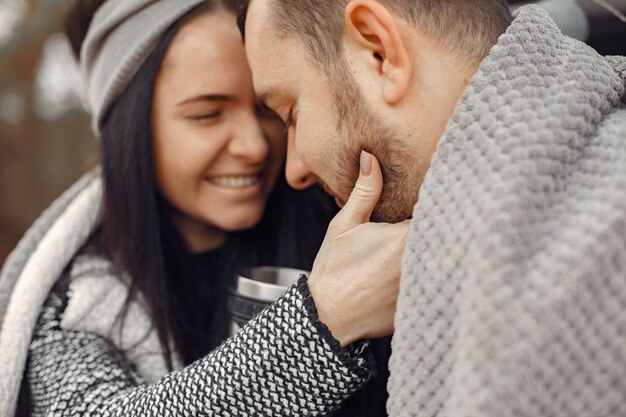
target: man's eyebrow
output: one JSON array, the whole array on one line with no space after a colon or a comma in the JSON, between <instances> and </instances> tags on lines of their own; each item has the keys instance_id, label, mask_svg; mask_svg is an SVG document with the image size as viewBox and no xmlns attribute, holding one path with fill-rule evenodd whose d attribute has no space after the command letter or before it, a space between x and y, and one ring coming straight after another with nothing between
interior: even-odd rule
<instances>
[{"instance_id":1,"label":"man's eyebrow","mask_svg":"<svg viewBox=\"0 0 626 417\"><path fill-rule=\"evenodd\" d=\"M279 91L277 86L271 85L262 86L258 89L257 93L258 101L266 104L272 100L279 95Z\"/></svg>"},{"instance_id":2,"label":"man's eyebrow","mask_svg":"<svg viewBox=\"0 0 626 417\"><path fill-rule=\"evenodd\" d=\"M249 0L237 0L237 11L238 14L237 19L237 24L241 33L243 41L245 42L245 25L248 7L249 5Z\"/></svg>"},{"instance_id":3,"label":"man's eyebrow","mask_svg":"<svg viewBox=\"0 0 626 417\"><path fill-rule=\"evenodd\" d=\"M204 94L187 99L182 101L176 105L179 106L193 102L211 101L212 102L216 101L231 102L235 101L235 98L233 96L220 94Z\"/></svg>"}]
</instances>

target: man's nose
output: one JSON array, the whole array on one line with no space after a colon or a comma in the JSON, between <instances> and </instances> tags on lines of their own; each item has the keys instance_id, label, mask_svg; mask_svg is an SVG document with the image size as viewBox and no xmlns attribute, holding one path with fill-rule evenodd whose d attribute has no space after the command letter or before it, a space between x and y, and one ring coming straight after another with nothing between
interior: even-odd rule
<instances>
[{"instance_id":1,"label":"man's nose","mask_svg":"<svg viewBox=\"0 0 626 417\"><path fill-rule=\"evenodd\" d=\"M252 162L261 162L266 159L269 151L269 145L259 122L256 116L252 116L242 124L234 133L233 137L230 141L228 147L229 153L234 156L239 158L246 159Z\"/></svg>"},{"instance_id":2,"label":"man's nose","mask_svg":"<svg viewBox=\"0 0 626 417\"><path fill-rule=\"evenodd\" d=\"M293 148L292 141L289 141L286 166L286 178L289 185L293 188L299 190L303 190L315 184L317 180L315 176L302 161Z\"/></svg>"}]
</instances>

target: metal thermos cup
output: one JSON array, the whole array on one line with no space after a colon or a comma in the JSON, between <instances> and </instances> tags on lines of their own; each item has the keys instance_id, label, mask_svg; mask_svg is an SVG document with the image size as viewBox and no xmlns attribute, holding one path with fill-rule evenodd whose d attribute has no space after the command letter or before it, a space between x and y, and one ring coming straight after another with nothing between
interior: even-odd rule
<instances>
[{"instance_id":1,"label":"metal thermos cup","mask_svg":"<svg viewBox=\"0 0 626 417\"><path fill-rule=\"evenodd\" d=\"M255 267L243 269L236 274L235 279L235 287L231 288L229 302L229 311L231 315L231 336L235 334L241 328L251 319L282 296L292 284L296 282L302 274L308 275L309 272L295 269L279 267L267 267Z\"/></svg>"}]
</instances>

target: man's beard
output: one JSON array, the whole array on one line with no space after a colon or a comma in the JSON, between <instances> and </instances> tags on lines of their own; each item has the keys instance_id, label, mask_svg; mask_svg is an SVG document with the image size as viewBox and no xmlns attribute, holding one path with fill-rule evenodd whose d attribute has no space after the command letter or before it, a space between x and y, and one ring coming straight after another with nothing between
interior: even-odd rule
<instances>
[{"instance_id":1,"label":"man's beard","mask_svg":"<svg viewBox=\"0 0 626 417\"><path fill-rule=\"evenodd\" d=\"M399 133L369 109L364 97L352 79L339 76L339 80L335 79L333 96L338 116L336 130L338 135L335 139L336 147L326 154L332 162L336 189L332 190L327 184L320 183L324 189L342 202L347 201L357 179L359 171L359 157L362 149L377 157L382 170L384 181L383 191L370 219L374 221L394 223L411 218L413 207L417 200L420 187L427 168L420 162L418 149L401 137Z\"/></svg>"}]
</instances>

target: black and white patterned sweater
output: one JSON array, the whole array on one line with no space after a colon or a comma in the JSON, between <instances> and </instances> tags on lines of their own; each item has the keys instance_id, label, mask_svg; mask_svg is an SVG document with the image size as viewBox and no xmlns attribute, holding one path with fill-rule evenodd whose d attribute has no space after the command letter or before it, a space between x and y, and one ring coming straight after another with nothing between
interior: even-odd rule
<instances>
[{"instance_id":1,"label":"black and white patterned sweater","mask_svg":"<svg viewBox=\"0 0 626 417\"><path fill-rule=\"evenodd\" d=\"M303 276L282 298L256 317L238 333L207 356L185 368L168 374L153 384L146 383L122 351L107 338L90 332L62 329L61 321L68 299L67 294L51 293L39 318L29 352L24 385L31 415L36 416L300 416L329 415L373 376L375 367L366 341L342 350L324 324L317 319L316 309Z\"/></svg>"},{"instance_id":2,"label":"black and white patterned sweater","mask_svg":"<svg viewBox=\"0 0 626 417\"><path fill-rule=\"evenodd\" d=\"M131 303L123 326L118 333L112 325L126 297L126 287L111 269L111 261L101 256L97 259L82 256L82 250L98 226L102 201L102 181L97 168L83 177L50 206L27 232L0 270L0 416L30 415L41 416L175 416L328 415L374 376L375 368L368 342L362 342L343 350L317 317L316 310L304 279L300 280L282 298L207 356L184 368L175 360L173 373L168 373L155 334L145 333L145 329L153 330L150 319L139 303Z\"/></svg>"}]
</instances>

